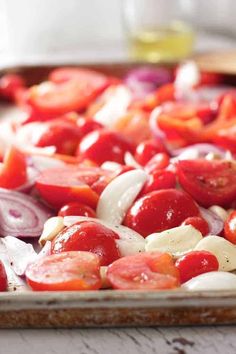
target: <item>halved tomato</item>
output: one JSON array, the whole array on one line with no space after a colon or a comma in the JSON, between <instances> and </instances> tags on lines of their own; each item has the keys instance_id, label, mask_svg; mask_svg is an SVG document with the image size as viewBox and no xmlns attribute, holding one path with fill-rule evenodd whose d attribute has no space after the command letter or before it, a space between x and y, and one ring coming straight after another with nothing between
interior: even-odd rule
<instances>
[{"instance_id":1,"label":"halved tomato","mask_svg":"<svg viewBox=\"0 0 236 354\"><path fill-rule=\"evenodd\" d=\"M74 75L73 79L65 79L65 77L57 81L58 83L49 82L34 86L30 89L29 96L29 103L40 112L50 114L63 114L72 111L79 111L85 109L90 102L107 86L108 82L107 78L105 75L84 69L76 69L76 75ZM51 77L56 76L55 72ZM62 75L57 73L57 76Z\"/></svg>"},{"instance_id":2,"label":"halved tomato","mask_svg":"<svg viewBox=\"0 0 236 354\"><path fill-rule=\"evenodd\" d=\"M71 165L66 167L49 169L42 172L36 182L36 187L43 199L52 206L56 208L59 208L70 202L80 202L95 208L99 197L98 193L100 193L110 181L112 177L111 172L97 168L88 168L80 166Z\"/></svg>"},{"instance_id":3,"label":"halved tomato","mask_svg":"<svg viewBox=\"0 0 236 354\"><path fill-rule=\"evenodd\" d=\"M34 291L65 291L88 290L96 290L101 287L100 268L100 264L98 256L89 252L70 251L72 252L62 252L64 253L50 255L40 259L28 266L25 273L27 282Z\"/></svg>"},{"instance_id":4,"label":"halved tomato","mask_svg":"<svg viewBox=\"0 0 236 354\"><path fill-rule=\"evenodd\" d=\"M216 160L210 161L203 159L198 159L196 160L183 160L178 162L177 171L179 181L184 190L190 194L197 202L206 207L213 205L230 206L230 203L236 199L236 165L234 162L222 160Z\"/></svg>"},{"instance_id":5,"label":"halved tomato","mask_svg":"<svg viewBox=\"0 0 236 354\"><path fill-rule=\"evenodd\" d=\"M3 164L0 168L0 187L2 188L13 189L18 187L26 183L27 179L27 169L26 156L15 147L11 145L11 148L7 151L5 155Z\"/></svg>"},{"instance_id":6,"label":"halved tomato","mask_svg":"<svg viewBox=\"0 0 236 354\"><path fill-rule=\"evenodd\" d=\"M147 252L145 253L124 257L117 260L108 267L107 276L109 281L115 289L128 290L162 290L175 288L179 286L179 273L170 254L157 252Z\"/></svg>"}]
</instances>

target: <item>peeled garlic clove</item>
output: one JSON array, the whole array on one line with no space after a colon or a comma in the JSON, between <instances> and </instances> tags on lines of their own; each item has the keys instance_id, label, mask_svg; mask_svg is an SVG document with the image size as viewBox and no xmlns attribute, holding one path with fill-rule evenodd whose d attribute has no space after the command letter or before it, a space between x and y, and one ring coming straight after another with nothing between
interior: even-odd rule
<instances>
[{"instance_id":1,"label":"peeled garlic clove","mask_svg":"<svg viewBox=\"0 0 236 354\"><path fill-rule=\"evenodd\" d=\"M41 235L39 241L39 243L42 247L46 242L47 241L52 241L57 235L64 227L64 221L63 217L58 216L56 217L52 217L47 220L44 225L43 231Z\"/></svg>"},{"instance_id":2,"label":"peeled garlic clove","mask_svg":"<svg viewBox=\"0 0 236 354\"><path fill-rule=\"evenodd\" d=\"M194 249L194 248L202 238L202 234L196 229L190 225L184 225L186 226L181 226L164 231L160 233L156 233L149 235L146 239L146 248L145 246L146 251L159 251L171 253L174 257L178 257Z\"/></svg>"},{"instance_id":3,"label":"peeled garlic clove","mask_svg":"<svg viewBox=\"0 0 236 354\"><path fill-rule=\"evenodd\" d=\"M236 269L236 248L233 244L222 237L216 236L208 236L204 238L196 245L195 250L201 250L208 251L212 253L217 257L219 264L219 270L224 271L231 271L235 269Z\"/></svg>"},{"instance_id":4,"label":"peeled garlic clove","mask_svg":"<svg viewBox=\"0 0 236 354\"><path fill-rule=\"evenodd\" d=\"M186 290L194 291L207 290L235 290L236 288L236 275L231 273L225 272L220 272L216 271L218 272L211 272L205 273L191 279L182 285L182 288Z\"/></svg>"},{"instance_id":5,"label":"peeled garlic clove","mask_svg":"<svg viewBox=\"0 0 236 354\"><path fill-rule=\"evenodd\" d=\"M132 204L143 187L147 179L146 173L142 170L133 170L125 173L117 177L109 183L100 196L98 204L96 213L98 218L102 220L107 221L114 224L121 224L124 218L127 211Z\"/></svg>"}]
</instances>

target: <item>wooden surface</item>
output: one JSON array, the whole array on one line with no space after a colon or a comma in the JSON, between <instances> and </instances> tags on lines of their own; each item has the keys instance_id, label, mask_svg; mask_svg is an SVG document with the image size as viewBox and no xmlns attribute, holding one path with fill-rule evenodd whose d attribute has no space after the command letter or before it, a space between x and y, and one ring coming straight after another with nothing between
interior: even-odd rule
<instances>
[{"instance_id":1,"label":"wooden surface","mask_svg":"<svg viewBox=\"0 0 236 354\"><path fill-rule=\"evenodd\" d=\"M235 339L236 327L225 327L214 327L166 328L161 327L157 328L115 329L106 329L96 330L92 329L80 330L10 330L0 330L0 354L62 354L66 353L73 354L150 354L213 354L232 354L236 353L236 341Z\"/></svg>"}]
</instances>

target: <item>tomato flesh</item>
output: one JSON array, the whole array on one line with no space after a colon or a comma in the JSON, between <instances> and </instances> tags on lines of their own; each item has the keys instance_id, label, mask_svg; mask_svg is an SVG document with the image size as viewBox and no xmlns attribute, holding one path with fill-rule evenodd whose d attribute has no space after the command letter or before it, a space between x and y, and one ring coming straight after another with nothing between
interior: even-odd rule
<instances>
[{"instance_id":1,"label":"tomato flesh","mask_svg":"<svg viewBox=\"0 0 236 354\"><path fill-rule=\"evenodd\" d=\"M13 146L7 151L5 155L3 165L0 170L0 187L2 188L13 189L19 187L27 182L27 169L26 156Z\"/></svg>"},{"instance_id":2,"label":"tomato flesh","mask_svg":"<svg viewBox=\"0 0 236 354\"><path fill-rule=\"evenodd\" d=\"M164 190L154 191L145 195L136 201L127 212L124 222L125 225L136 231L145 237L155 232L159 232L179 226L188 216L199 216L199 209L192 198L184 192L173 189L162 189Z\"/></svg>"},{"instance_id":3,"label":"tomato flesh","mask_svg":"<svg viewBox=\"0 0 236 354\"><path fill-rule=\"evenodd\" d=\"M94 254L87 252L71 251L73 252L65 252L58 254L53 254L40 259L28 266L25 273L27 282L33 291L65 291L88 290L96 290L101 287L100 268L99 258Z\"/></svg>"},{"instance_id":4,"label":"tomato flesh","mask_svg":"<svg viewBox=\"0 0 236 354\"><path fill-rule=\"evenodd\" d=\"M111 264L108 268L107 277L113 288L124 290L162 290L175 288L179 286L179 274L170 255L166 253L154 252L147 252L145 253L124 257Z\"/></svg>"},{"instance_id":5,"label":"tomato flesh","mask_svg":"<svg viewBox=\"0 0 236 354\"><path fill-rule=\"evenodd\" d=\"M204 219L200 216L192 216L194 217L189 217L181 224L186 225L191 225L201 232L203 236L204 236L208 235L210 230L209 231L209 226L206 220Z\"/></svg>"},{"instance_id":6,"label":"tomato flesh","mask_svg":"<svg viewBox=\"0 0 236 354\"><path fill-rule=\"evenodd\" d=\"M206 207L213 205L228 206L236 199L236 165L234 162L222 160L221 161L217 160L210 161L202 159L196 160L183 160L178 162L177 170L179 181L184 190L190 194L197 202Z\"/></svg>"},{"instance_id":7,"label":"tomato flesh","mask_svg":"<svg viewBox=\"0 0 236 354\"><path fill-rule=\"evenodd\" d=\"M166 152L166 149L161 140L156 140L158 139L154 140L148 140L143 142L138 145L136 149L135 156L134 156L137 162L143 166L145 166L152 157L158 153L162 152Z\"/></svg>"},{"instance_id":8,"label":"tomato flesh","mask_svg":"<svg viewBox=\"0 0 236 354\"><path fill-rule=\"evenodd\" d=\"M108 265L120 257L120 253L117 245L115 240L120 238L116 233L104 226L99 223L90 221L85 222L79 222L67 228L58 234L56 238L52 241L52 253L59 253L67 251L86 251L94 253L99 257L102 266L106 266Z\"/></svg>"},{"instance_id":9,"label":"tomato flesh","mask_svg":"<svg viewBox=\"0 0 236 354\"><path fill-rule=\"evenodd\" d=\"M8 281L6 272L5 267L2 261L0 259L0 291L6 291L8 286Z\"/></svg>"},{"instance_id":10,"label":"tomato flesh","mask_svg":"<svg viewBox=\"0 0 236 354\"><path fill-rule=\"evenodd\" d=\"M175 264L179 271L181 284L201 274L213 271L217 271L219 267L219 264L217 259L215 255L207 251L192 251L177 260Z\"/></svg>"},{"instance_id":11,"label":"tomato flesh","mask_svg":"<svg viewBox=\"0 0 236 354\"><path fill-rule=\"evenodd\" d=\"M58 215L59 216L65 217L66 216L73 216L73 215L90 217L96 218L96 214L95 212L92 208L84 204L79 203L75 202L71 202L71 203L66 204L59 210Z\"/></svg>"},{"instance_id":12,"label":"tomato flesh","mask_svg":"<svg viewBox=\"0 0 236 354\"><path fill-rule=\"evenodd\" d=\"M25 84L24 80L20 75L14 74L7 74L3 76L2 76L0 80L0 96L10 100L13 100L17 94L18 91L24 88Z\"/></svg>"},{"instance_id":13,"label":"tomato flesh","mask_svg":"<svg viewBox=\"0 0 236 354\"><path fill-rule=\"evenodd\" d=\"M233 211L229 216L225 222L224 231L224 235L227 240L234 244L236 244L236 211Z\"/></svg>"},{"instance_id":14,"label":"tomato flesh","mask_svg":"<svg viewBox=\"0 0 236 354\"><path fill-rule=\"evenodd\" d=\"M156 190L174 188L176 184L176 178L175 174L171 171L163 170L155 170L151 173L150 173L147 181L143 189L142 193L145 194L149 193Z\"/></svg>"}]
</instances>

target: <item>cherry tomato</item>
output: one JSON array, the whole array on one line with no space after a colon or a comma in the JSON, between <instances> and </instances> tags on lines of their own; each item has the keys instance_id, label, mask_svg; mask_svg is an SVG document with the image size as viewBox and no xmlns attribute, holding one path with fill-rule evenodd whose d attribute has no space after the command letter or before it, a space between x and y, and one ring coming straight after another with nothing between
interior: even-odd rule
<instances>
[{"instance_id":1,"label":"cherry tomato","mask_svg":"<svg viewBox=\"0 0 236 354\"><path fill-rule=\"evenodd\" d=\"M177 171L180 183L184 190L190 194L197 202L206 207L213 205L228 206L236 199L236 166L233 162L222 160L215 160L211 161L203 159L196 160L183 160L178 162Z\"/></svg>"},{"instance_id":2,"label":"cherry tomato","mask_svg":"<svg viewBox=\"0 0 236 354\"><path fill-rule=\"evenodd\" d=\"M99 258L94 254L87 252L72 251L70 252L65 252L58 254L53 254L37 260L28 266L25 274L27 282L34 291L64 291L87 290L96 290L101 287L100 268Z\"/></svg>"},{"instance_id":3,"label":"cherry tomato","mask_svg":"<svg viewBox=\"0 0 236 354\"><path fill-rule=\"evenodd\" d=\"M170 255L166 253L154 252L147 252L145 253L123 257L111 264L108 268L107 277L109 281L115 289L128 290L162 290L175 288L179 286L179 274Z\"/></svg>"},{"instance_id":4,"label":"cherry tomato","mask_svg":"<svg viewBox=\"0 0 236 354\"><path fill-rule=\"evenodd\" d=\"M0 187L2 188L13 189L18 187L26 183L27 179L27 169L26 156L13 146L7 151L7 152L4 157L4 161L0 171Z\"/></svg>"},{"instance_id":5,"label":"cherry tomato","mask_svg":"<svg viewBox=\"0 0 236 354\"><path fill-rule=\"evenodd\" d=\"M42 123L46 129L42 129L41 132L36 130L33 134L32 140L33 140L35 146L41 147L52 146L56 146L56 153L63 154L72 155L75 151L79 142L81 137L81 133L79 128L76 124L64 119L55 119L48 122Z\"/></svg>"},{"instance_id":6,"label":"cherry tomato","mask_svg":"<svg viewBox=\"0 0 236 354\"><path fill-rule=\"evenodd\" d=\"M36 181L36 187L43 199L55 208L60 208L64 205L71 202L79 202L95 208L99 197L97 192L101 192L111 180L111 172L96 168L80 167L71 165L61 168L54 168L43 171Z\"/></svg>"},{"instance_id":7,"label":"cherry tomato","mask_svg":"<svg viewBox=\"0 0 236 354\"><path fill-rule=\"evenodd\" d=\"M169 165L170 159L167 153L163 152L164 153L159 153L153 156L145 166L145 170L149 173L151 173L157 170L161 170L165 168Z\"/></svg>"},{"instance_id":8,"label":"cherry tomato","mask_svg":"<svg viewBox=\"0 0 236 354\"><path fill-rule=\"evenodd\" d=\"M58 215L59 216L65 217L66 216L72 216L74 215L83 216L95 218L96 216L96 214L94 210L90 207L84 204L83 204L76 202L73 202L66 204L59 210Z\"/></svg>"},{"instance_id":9,"label":"cherry tomato","mask_svg":"<svg viewBox=\"0 0 236 354\"><path fill-rule=\"evenodd\" d=\"M138 145L135 152L135 156L134 156L137 162L143 166L145 166L149 161L152 157L161 152L166 152L166 149L162 141L157 139L155 140L148 140L144 141Z\"/></svg>"},{"instance_id":10,"label":"cherry tomato","mask_svg":"<svg viewBox=\"0 0 236 354\"><path fill-rule=\"evenodd\" d=\"M174 188L176 184L176 178L175 174L171 171L163 170L154 170L153 172L149 174L148 179L146 183L142 192L144 194L146 194L153 191L163 189Z\"/></svg>"},{"instance_id":11,"label":"cherry tomato","mask_svg":"<svg viewBox=\"0 0 236 354\"><path fill-rule=\"evenodd\" d=\"M17 94L17 91L25 87L25 83L23 79L20 75L14 74L7 74L3 76L2 76L0 80L0 96L10 100L14 99L16 94Z\"/></svg>"},{"instance_id":12,"label":"cherry tomato","mask_svg":"<svg viewBox=\"0 0 236 354\"><path fill-rule=\"evenodd\" d=\"M209 234L209 226L206 220L204 219L200 216L192 216L194 217L189 217L181 224L184 225L191 225L202 233L203 236L205 236Z\"/></svg>"},{"instance_id":13,"label":"cherry tomato","mask_svg":"<svg viewBox=\"0 0 236 354\"><path fill-rule=\"evenodd\" d=\"M117 245L115 240L120 238L116 233L104 226L99 223L90 221L85 221L76 223L60 232L52 242L52 253L59 253L67 251L86 251L94 253L98 255L102 266L106 266L113 262L121 256Z\"/></svg>"},{"instance_id":14,"label":"cherry tomato","mask_svg":"<svg viewBox=\"0 0 236 354\"><path fill-rule=\"evenodd\" d=\"M2 261L0 259L0 291L6 291L8 286L8 281L6 272L5 267Z\"/></svg>"},{"instance_id":15,"label":"cherry tomato","mask_svg":"<svg viewBox=\"0 0 236 354\"><path fill-rule=\"evenodd\" d=\"M224 235L226 239L234 244L236 244L236 211L233 211L229 216L225 222L224 229Z\"/></svg>"},{"instance_id":16,"label":"cherry tomato","mask_svg":"<svg viewBox=\"0 0 236 354\"><path fill-rule=\"evenodd\" d=\"M101 129L105 127L100 123L99 123L94 120L90 119L89 120L83 117L79 117L76 123L79 128L79 129L81 136L82 137L83 137L89 133L95 130Z\"/></svg>"},{"instance_id":17,"label":"cherry tomato","mask_svg":"<svg viewBox=\"0 0 236 354\"><path fill-rule=\"evenodd\" d=\"M188 195L181 191L173 189L163 189L165 190L154 191L142 197L135 202L127 212L124 222L125 225L136 231L145 237L155 232L159 232L179 226L188 216L199 216L199 210L193 199Z\"/></svg>"},{"instance_id":18,"label":"cherry tomato","mask_svg":"<svg viewBox=\"0 0 236 354\"><path fill-rule=\"evenodd\" d=\"M180 276L180 282L183 283L201 274L213 271L217 271L219 267L219 264L217 259L215 255L207 251L191 251L176 261L175 266L178 268Z\"/></svg>"},{"instance_id":19,"label":"cherry tomato","mask_svg":"<svg viewBox=\"0 0 236 354\"><path fill-rule=\"evenodd\" d=\"M149 115L146 113L140 110L129 110L124 116L120 117L118 121L114 124L114 129L119 132L125 137L131 141L136 145L140 143L145 140L153 138L152 137L152 135L149 124Z\"/></svg>"},{"instance_id":20,"label":"cherry tomato","mask_svg":"<svg viewBox=\"0 0 236 354\"><path fill-rule=\"evenodd\" d=\"M111 131L101 129L90 133L83 138L80 143L78 148L77 155L91 160L95 162L99 165L106 161L112 161L120 163L124 163L124 156L126 151L133 152L133 147L121 134Z\"/></svg>"},{"instance_id":21,"label":"cherry tomato","mask_svg":"<svg viewBox=\"0 0 236 354\"><path fill-rule=\"evenodd\" d=\"M77 69L77 72L73 79L58 83L43 84L37 86L33 86L30 90L30 94L29 103L40 112L52 114L63 114L72 111L79 111L85 109L90 102L107 86L108 82L107 78L105 75L84 69Z\"/></svg>"}]
</instances>

